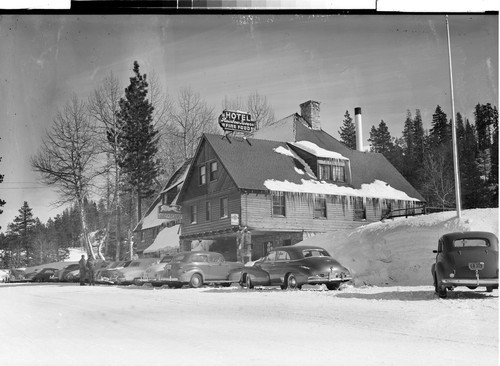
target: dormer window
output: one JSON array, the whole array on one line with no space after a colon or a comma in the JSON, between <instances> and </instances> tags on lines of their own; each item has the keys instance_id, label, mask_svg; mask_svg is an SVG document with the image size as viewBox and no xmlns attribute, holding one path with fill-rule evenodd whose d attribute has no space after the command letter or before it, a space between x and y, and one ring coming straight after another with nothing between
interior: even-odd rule
<instances>
[{"instance_id":1,"label":"dormer window","mask_svg":"<svg viewBox=\"0 0 500 366\"><path fill-rule=\"evenodd\" d=\"M346 180L346 175L345 170L346 160L330 160L318 159L318 178L319 180L335 182L340 182L344 183Z\"/></svg>"}]
</instances>

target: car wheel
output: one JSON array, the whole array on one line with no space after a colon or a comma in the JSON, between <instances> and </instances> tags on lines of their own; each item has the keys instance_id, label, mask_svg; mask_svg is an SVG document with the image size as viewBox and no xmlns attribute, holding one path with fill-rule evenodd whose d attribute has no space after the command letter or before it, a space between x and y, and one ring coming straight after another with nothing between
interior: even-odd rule
<instances>
[{"instance_id":1,"label":"car wheel","mask_svg":"<svg viewBox=\"0 0 500 366\"><path fill-rule=\"evenodd\" d=\"M302 287L298 285L296 278L294 274L291 273L286 276L285 281L284 289L299 289ZM283 287L282 288L283 290Z\"/></svg>"},{"instance_id":2,"label":"car wheel","mask_svg":"<svg viewBox=\"0 0 500 366\"><path fill-rule=\"evenodd\" d=\"M437 293L439 297L444 299L445 298L447 297L447 288L443 286L441 286L440 288L439 286Z\"/></svg>"},{"instance_id":3,"label":"car wheel","mask_svg":"<svg viewBox=\"0 0 500 366\"><path fill-rule=\"evenodd\" d=\"M196 273L192 275L192 276L189 283L189 286L193 288L199 288L203 285L203 281L201 275L197 273Z\"/></svg>"},{"instance_id":4,"label":"car wheel","mask_svg":"<svg viewBox=\"0 0 500 366\"><path fill-rule=\"evenodd\" d=\"M248 289L253 289L254 287L254 286L249 275L247 274L245 277L245 287Z\"/></svg>"},{"instance_id":5,"label":"car wheel","mask_svg":"<svg viewBox=\"0 0 500 366\"><path fill-rule=\"evenodd\" d=\"M486 289L487 292L492 292L493 290L493 286L487 286Z\"/></svg>"},{"instance_id":6,"label":"car wheel","mask_svg":"<svg viewBox=\"0 0 500 366\"><path fill-rule=\"evenodd\" d=\"M133 282L134 284L134 285L138 286L142 286L143 284L142 280L141 282L139 278L134 278Z\"/></svg>"},{"instance_id":7,"label":"car wheel","mask_svg":"<svg viewBox=\"0 0 500 366\"><path fill-rule=\"evenodd\" d=\"M330 284L326 284L327 289L330 290L338 290L340 286L340 283L328 283Z\"/></svg>"}]
</instances>

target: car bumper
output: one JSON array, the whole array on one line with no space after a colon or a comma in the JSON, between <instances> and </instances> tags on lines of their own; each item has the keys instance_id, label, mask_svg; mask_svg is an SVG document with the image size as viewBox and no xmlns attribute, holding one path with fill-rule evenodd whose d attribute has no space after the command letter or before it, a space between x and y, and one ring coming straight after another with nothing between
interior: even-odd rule
<instances>
[{"instance_id":1,"label":"car bumper","mask_svg":"<svg viewBox=\"0 0 500 366\"><path fill-rule=\"evenodd\" d=\"M332 277L311 276L309 276L307 282L310 284L321 284L336 283L340 283L347 282L352 280L352 276Z\"/></svg>"},{"instance_id":2,"label":"car bumper","mask_svg":"<svg viewBox=\"0 0 500 366\"><path fill-rule=\"evenodd\" d=\"M442 279L441 282L442 285L451 286L498 286L499 284L499 280L497 279Z\"/></svg>"}]
</instances>

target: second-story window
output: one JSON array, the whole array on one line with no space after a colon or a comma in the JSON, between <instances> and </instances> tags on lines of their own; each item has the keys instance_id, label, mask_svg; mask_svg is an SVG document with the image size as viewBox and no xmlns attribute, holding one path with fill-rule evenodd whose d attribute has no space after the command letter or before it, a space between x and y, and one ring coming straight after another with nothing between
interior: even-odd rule
<instances>
[{"instance_id":1,"label":"second-story window","mask_svg":"<svg viewBox=\"0 0 500 366\"><path fill-rule=\"evenodd\" d=\"M226 197L220 199L220 217L223 218L228 217L228 198Z\"/></svg>"},{"instance_id":2,"label":"second-story window","mask_svg":"<svg viewBox=\"0 0 500 366\"><path fill-rule=\"evenodd\" d=\"M364 201L362 197L356 197L354 201L354 221L359 221L366 220L366 207Z\"/></svg>"},{"instance_id":3,"label":"second-story window","mask_svg":"<svg viewBox=\"0 0 500 366\"><path fill-rule=\"evenodd\" d=\"M193 224L197 222L197 207L196 205L192 205L191 207L190 205L190 222Z\"/></svg>"},{"instance_id":4,"label":"second-story window","mask_svg":"<svg viewBox=\"0 0 500 366\"><path fill-rule=\"evenodd\" d=\"M214 181L217 180L218 176L218 166L217 161L214 161L209 164L210 168L210 181Z\"/></svg>"},{"instance_id":5,"label":"second-story window","mask_svg":"<svg viewBox=\"0 0 500 366\"><path fill-rule=\"evenodd\" d=\"M206 167L207 166L203 165L199 167L199 185L203 185L206 184Z\"/></svg>"},{"instance_id":6,"label":"second-story window","mask_svg":"<svg viewBox=\"0 0 500 366\"><path fill-rule=\"evenodd\" d=\"M206 201L205 208L206 221L210 221L211 219L211 203L210 201Z\"/></svg>"},{"instance_id":7,"label":"second-story window","mask_svg":"<svg viewBox=\"0 0 500 366\"><path fill-rule=\"evenodd\" d=\"M273 201L273 207L272 212L273 216L286 216L285 202L285 198L284 194L273 193L272 197Z\"/></svg>"},{"instance_id":8,"label":"second-story window","mask_svg":"<svg viewBox=\"0 0 500 366\"><path fill-rule=\"evenodd\" d=\"M319 197L314 199L314 213L313 217L316 219L326 219L327 217L326 202L326 198L319 198Z\"/></svg>"}]
</instances>

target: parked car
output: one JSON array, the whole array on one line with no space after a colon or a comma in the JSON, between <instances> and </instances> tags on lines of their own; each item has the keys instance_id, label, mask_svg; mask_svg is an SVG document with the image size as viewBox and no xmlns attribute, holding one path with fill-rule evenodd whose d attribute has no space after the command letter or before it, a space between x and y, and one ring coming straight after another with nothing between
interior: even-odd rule
<instances>
[{"instance_id":1,"label":"parked car","mask_svg":"<svg viewBox=\"0 0 500 366\"><path fill-rule=\"evenodd\" d=\"M24 282L26 281L25 276L25 271L22 269L14 269L14 268L10 270L10 273L9 282Z\"/></svg>"},{"instance_id":2,"label":"parked car","mask_svg":"<svg viewBox=\"0 0 500 366\"><path fill-rule=\"evenodd\" d=\"M226 262L222 254L214 252L204 251L197 251L193 252L182 252L174 255L170 263L166 264L160 283L179 288L184 285L188 285L193 288L198 288L206 284L212 283L224 286L230 286L229 273L234 270L241 268L244 264L237 262Z\"/></svg>"},{"instance_id":3,"label":"parked car","mask_svg":"<svg viewBox=\"0 0 500 366\"><path fill-rule=\"evenodd\" d=\"M152 264L157 264L160 260L157 258L143 258L134 260L126 267L116 270L112 271L110 280L116 284L124 284L122 285L131 284L142 285L143 283L141 279L144 275L145 270Z\"/></svg>"},{"instance_id":4,"label":"parked car","mask_svg":"<svg viewBox=\"0 0 500 366\"><path fill-rule=\"evenodd\" d=\"M79 264L77 264L77 266L73 269L67 272L64 276L62 281L69 282L79 282L80 280L80 273ZM104 266L106 266L108 262L106 262L102 260L96 260L94 269L96 272ZM88 278L85 278L85 281L88 282Z\"/></svg>"},{"instance_id":5,"label":"parked car","mask_svg":"<svg viewBox=\"0 0 500 366\"><path fill-rule=\"evenodd\" d=\"M109 262L108 265L97 270L96 269L95 277L96 283L105 284L114 284L113 278L117 278L118 274L118 270L127 267L133 261L130 260L126 261L119 261Z\"/></svg>"},{"instance_id":6,"label":"parked car","mask_svg":"<svg viewBox=\"0 0 500 366\"><path fill-rule=\"evenodd\" d=\"M10 270L8 269L0 269L0 282L9 282L10 276Z\"/></svg>"},{"instance_id":7,"label":"parked car","mask_svg":"<svg viewBox=\"0 0 500 366\"><path fill-rule=\"evenodd\" d=\"M351 281L352 277L349 270L343 266L336 260L323 248L314 246L295 245L297 246L291 246L279 247L271 250L267 256L255 262L250 266L246 266L238 270L231 272L229 279L233 282L238 282L241 286L245 286L250 289L256 286L275 286L279 285L283 289L299 289L306 284L324 284L330 290L335 290L339 288L341 283Z\"/></svg>"},{"instance_id":8,"label":"parked car","mask_svg":"<svg viewBox=\"0 0 500 366\"><path fill-rule=\"evenodd\" d=\"M150 266L146 268L140 280L144 283L150 283L154 286L160 286L163 284L161 278L165 270L166 264L171 262L173 255L164 255L158 263L151 264Z\"/></svg>"},{"instance_id":9,"label":"parked car","mask_svg":"<svg viewBox=\"0 0 500 366\"><path fill-rule=\"evenodd\" d=\"M49 278L58 270L55 268L42 268L42 269L32 272L26 275L25 277L28 282L47 282L51 279Z\"/></svg>"},{"instance_id":10,"label":"parked car","mask_svg":"<svg viewBox=\"0 0 500 366\"><path fill-rule=\"evenodd\" d=\"M478 287L486 287L486 291L490 292L494 289L498 289L499 279L498 254L498 239L495 234L488 232L473 231L469 232L456 232L443 235L439 240L437 250L432 251L436 254L435 263L432 264L431 269L435 291L440 298L447 298L447 290L452 290L458 286L465 286L471 289L475 289Z\"/></svg>"},{"instance_id":11,"label":"parked car","mask_svg":"<svg viewBox=\"0 0 500 366\"><path fill-rule=\"evenodd\" d=\"M79 264L77 263L71 263L61 269L57 270L54 274L50 279L51 281L60 282L67 281L66 276L68 273L79 269Z\"/></svg>"}]
</instances>

